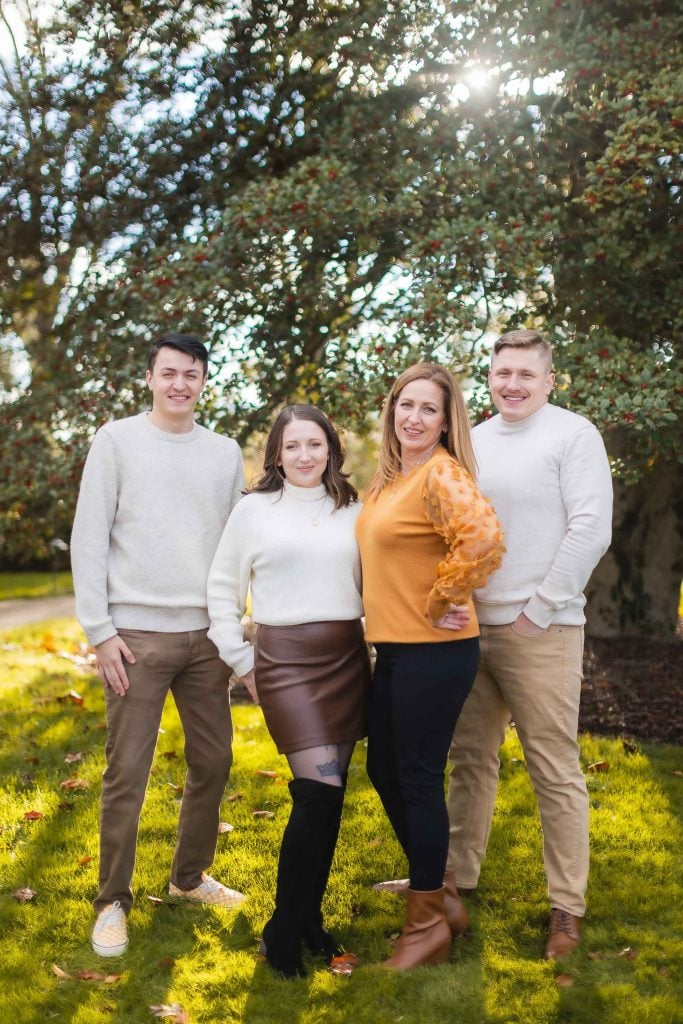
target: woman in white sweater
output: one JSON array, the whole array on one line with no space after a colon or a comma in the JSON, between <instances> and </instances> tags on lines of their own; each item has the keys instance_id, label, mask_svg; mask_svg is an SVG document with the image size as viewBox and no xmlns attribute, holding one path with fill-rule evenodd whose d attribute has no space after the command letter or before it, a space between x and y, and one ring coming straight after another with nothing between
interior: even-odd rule
<instances>
[{"instance_id":1,"label":"woman in white sweater","mask_svg":"<svg viewBox=\"0 0 683 1024\"><path fill-rule=\"evenodd\" d=\"M266 723L280 753L286 754L294 778L289 785L293 803L279 854L275 911L263 930L262 951L269 965L286 977L303 975L302 944L328 962L345 954L323 925L321 905L338 836L348 767L356 740L366 735L366 710L370 668L361 622L361 572L354 525L360 509L356 492L342 470L344 454L338 434L326 416L312 405L285 406L275 421L267 439L262 476L232 512L215 555L208 582L209 634L221 654L263 709ZM249 587L257 630L255 651L243 638L241 623Z\"/></svg>"}]
</instances>

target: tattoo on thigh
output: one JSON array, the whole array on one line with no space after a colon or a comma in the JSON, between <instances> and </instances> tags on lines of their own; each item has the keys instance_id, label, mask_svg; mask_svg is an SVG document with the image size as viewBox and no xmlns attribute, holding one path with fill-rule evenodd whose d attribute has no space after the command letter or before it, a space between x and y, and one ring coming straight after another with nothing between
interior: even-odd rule
<instances>
[{"instance_id":1,"label":"tattoo on thigh","mask_svg":"<svg viewBox=\"0 0 683 1024\"><path fill-rule=\"evenodd\" d=\"M341 775L341 770L339 761L335 759L321 764L317 764L316 767L319 773L322 777L326 777L334 775Z\"/></svg>"}]
</instances>

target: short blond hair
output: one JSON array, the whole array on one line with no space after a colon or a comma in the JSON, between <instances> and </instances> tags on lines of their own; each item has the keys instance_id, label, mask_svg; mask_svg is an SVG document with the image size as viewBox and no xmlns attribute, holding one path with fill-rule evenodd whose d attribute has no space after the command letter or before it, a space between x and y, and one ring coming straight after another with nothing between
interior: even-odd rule
<instances>
[{"instance_id":1,"label":"short blond hair","mask_svg":"<svg viewBox=\"0 0 683 1024\"><path fill-rule=\"evenodd\" d=\"M498 337L493 346L493 355L497 355L505 348L535 349L544 357L547 364L548 372L552 372L552 347L541 335L538 331L530 329L518 329L503 333Z\"/></svg>"},{"instance_id":2,"label":"short blond hair","mask_svg":"<svg viewBox=\"0 0 683 1024\"><path fill-rule=\"evenodd\" d=\"M374 496L401 474L401 447L394 428L394 408L403 389L415 380L429 380L439 387L443 394L446 425L441 437L441 444L476 480L477 466L471 439L471 429L467 408L457 380L449 370L435 363L421 362L408 367L395 381L385 401L382 412L379 468L368 485L366 493L370 496Z\"/></svg>"}]
</instances>

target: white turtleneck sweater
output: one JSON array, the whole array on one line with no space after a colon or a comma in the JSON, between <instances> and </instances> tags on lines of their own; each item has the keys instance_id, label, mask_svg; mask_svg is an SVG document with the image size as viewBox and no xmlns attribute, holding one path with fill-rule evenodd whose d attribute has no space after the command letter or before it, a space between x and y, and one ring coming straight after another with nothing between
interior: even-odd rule
<instances>
[{"instance_id":1,"label":"white turtleneck sweater","mask_svg":"<svg viewBox=\"0 0 683 1024\"><path fill-rule=\"evenodd\" d=\"M250 586L253 620L260 624L283 626L310 622L354 620L362 616L360 560L355 535L355 522L361 509L359 501L337 511L323 484L308 488L297 487L286 482L282 492L248 494L233 510L217 549L208 579L209 636L217 647L221 658L241 677L254 667L253 647L243 638L241 622Z\"/></svg>"},{"instance_id":2,"label":"white turtleneck sweater","mask_svg":"<svg viewBox=\"0 0 683 1024\"><path fill-rule=\"evenodd\" d=\"M492 504L502 526L506 548L501 567L473 597L480 624L499 625L512 623L521 612L543 629L552 624L579 625L585 623L583 590L594 568L609 546L611 534L612 498L611 473L603 441L597 429L584 417L547 403L522 421L510 422L497 415L474 428L472 437L479 468L479 488Z\"/></svg>"}]
</instances>

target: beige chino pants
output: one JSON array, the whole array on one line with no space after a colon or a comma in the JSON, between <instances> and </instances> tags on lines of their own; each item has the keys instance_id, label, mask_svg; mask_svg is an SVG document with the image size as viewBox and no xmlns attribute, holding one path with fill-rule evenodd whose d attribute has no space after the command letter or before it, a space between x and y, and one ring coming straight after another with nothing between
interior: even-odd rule
<instances>
[{"instance_id":1,"label":"beige chino pants","mask_svg":"<svg viewBox=\"0 0 683 1024\"><path fill-rule=\"evenodd\" d=\"M217 841L220 804L232 764L232 727L228 688L229 672L205 630L175 633L120 629L119 634L137 658L135 665L125 665L130 685L124 698L105 687L108 734L106 748L107 765L103 775L100 846L99 893L94 903L96 911L117 899L127 912L133 901L131 882L134 869L139 820L153 759L163 707L168 691L172 693L184 729L184 750L187 766L175 853L170 876L173 883L185 891L199 885L202 873L213 861Z\"/></svg>"},{"instance_id":2,"label":"beige chino pants","mask_svg":"<svg viewBox=\"0 0 683 1024\"><path fill-rule=\"evenodd\" d=\"M452 763L448 794L450 826L449 863L461 888L476 887L490 832L497 792L499 766L498 752L511 714L516 727L537 799L543 834L543 852L551 906L580 917L585 914L585 893L589 869L588 794L580 766L577 738L583 650L583 627L554 625L538 637L522 637L511 625L481 626L481 660L476 680L458 721L450 754Z\"/></svg>"}]
</instances>

